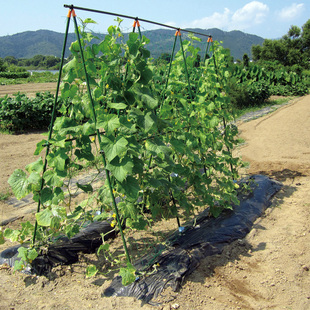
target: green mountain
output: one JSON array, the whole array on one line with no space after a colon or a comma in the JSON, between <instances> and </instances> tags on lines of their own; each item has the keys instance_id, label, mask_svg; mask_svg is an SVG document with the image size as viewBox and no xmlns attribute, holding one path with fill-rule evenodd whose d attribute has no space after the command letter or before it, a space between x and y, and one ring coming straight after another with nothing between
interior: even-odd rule
<instances>
[{"instance_id":1,"label":"green mountain","mask_svg":"<svg viewBox=\"0 0 310 310\"><path fill-rule=\"evenodd\" d=\"M64 39L64 34L47 30L40 30L36 31L28 31L12 35L0 37L0 57L13 56L16 58L30 58L36 55L51 55L60 57ZM251 49L252 45L261 45L265 39L258 36L244 33L240 31L234 31L226 32L215 28L206 30L202 29L188 29L197 32L212 35L214 40L223 42L223 46L230 49L232 56L236 59L242 59L243 54L246 53L251 57ZM171 53L173 45L175 30L165 29L160 29L142 32L151 41L148 47L151 52L151 56L155 58L159 57L162 53ZM69 48L70 44L76 40L75 33L69 33L66 52L66 57L70 55ZM197 45L204 51L206 47L206 37L202 37L203 41ZM104 38L105 34L97 34L100 40ZM187 32L182 34L183 39L187 37ZM127 35L124 36L126 40Z\"/></svg>"}]
</instances>

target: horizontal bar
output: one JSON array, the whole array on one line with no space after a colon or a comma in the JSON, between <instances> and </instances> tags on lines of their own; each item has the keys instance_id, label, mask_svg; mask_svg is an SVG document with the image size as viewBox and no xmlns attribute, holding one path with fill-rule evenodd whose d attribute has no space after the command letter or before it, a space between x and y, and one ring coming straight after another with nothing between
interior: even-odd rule
<instances>
[{"instance_id":1,"label":"horizontal bar","mask_svg":"<svg viewBox=\"0 0 310 310\"><path fill-rule=\"evenodd\" d=\"M211 37L213 36L185 29L179 28L161 23L135 17L127 15L120 14L104 11L86 8L74 6L75 5L66 5L65 3L64 7L66 8L86 11L90 12L103 14L115 16L125 18L142 21L148 23L164 27L172 29L195 34L207 37Z\"/></svg>"}]
</instances>

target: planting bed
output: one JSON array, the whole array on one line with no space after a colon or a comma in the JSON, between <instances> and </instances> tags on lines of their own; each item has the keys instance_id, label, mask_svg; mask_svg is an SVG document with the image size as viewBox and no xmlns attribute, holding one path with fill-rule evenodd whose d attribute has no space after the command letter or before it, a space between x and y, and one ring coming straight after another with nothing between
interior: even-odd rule
<instances>
[{"instance_id":1,"label":"planting bed","mask_svg":"<svg viewBox=\"0 0 310 310\"><path fill-rule=\"evenodd\" d=\"M309 137L310 95L298 101L262 118L239 125L239 130L246 143L239 151L250 164L250 168L244 173L264 173L282 182L284 186L273 202L273 207L267 210L265 216L254 223L254 227L246 238L237 240L225 248L222 254L212 256L200 262L200 266L188 277L180 292L176 293L168 289L156 301L162 304L158 309L267 309L308 309L310 305L310 276L309 267L310 255L309 251L310 237L309 221L310 217L310 144ZM2 267L0 271L0 309L76 309L138 309L142 303L129 298L110 298L102 297L102 293L110 285L113 275L107 278L99 275L94 278L85 279L86 260L95 261L95 257L88 256L70 267L59 267L54 272L54 278L49 280L43 277L36 277L19 273L13 274L12 270ZM0 135L1 180L1 193L6 187L6 179L17 168L22 168L28 163L34 160L32 156L36 143L43 138L39 134L15 136ZM9 206L4 202L0 202L0 222L8 218L22 214L29 219L33 216L24 209ZM170 223L162 223L161 229L166 233ZM17 227L18 221L14 221L9 227ZM155 309L149 305L144 305L142 309ZM9 244L1 245L0 250L6 248ZM31 205L27 205L27 210L31 210ZM122 242L117 238L115 242Z\"/></svg>"}]
</instances>

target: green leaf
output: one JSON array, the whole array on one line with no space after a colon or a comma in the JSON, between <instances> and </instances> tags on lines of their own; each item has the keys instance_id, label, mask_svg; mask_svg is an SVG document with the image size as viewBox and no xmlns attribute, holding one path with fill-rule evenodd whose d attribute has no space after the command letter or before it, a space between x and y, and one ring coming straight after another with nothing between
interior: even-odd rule
<instances>
[{"instance_id":1,"label":"green leaf","mask_svg":"<svg viewBox=\"0 0 310 310\"><path fill-rule=\"evenodd\" d=\"M35 149L34 155L39 155L44 148L45 148L47 144L47 140L43 140L38 143L37 144L36 151Z\"/></svg>"},{"instance_id":2,"label":"green leaf","mask_svg":"<svg viewBox=\"0 0 310 310\"><path fill-rule=\"evenodd\" d=\"M19 240L19 237L21 232L18 230L13 230L10 228L6 228L3 234L5 238L11 240L13 242L15 242Z\"/></svg>"},{"instance_id":3,"label":"green leaf","mask_svg":"<svg viewBox=\"0 0 310 310\"><path fill-rule=\"evenodd\" d=\"M21 260L16 260L14 264L14 271L19 271L24 269L22 268L26 267L24 266L24 262Z\"/></svg>"},{"instance_id":4,"label":"green leaf","mask_svg":"<svg viewBox=\"0 0 310 310\"><path fill-rule=\"evenodd\" d=\"M93 188L91 184L84 184L86 185L80 184L78 181L77 183L77 187L81 189L82 190L87 193L88 192L93 192Z\"/></svg>"},{"instance_id":5,"label":"green leaf","mask_svg":"<svg viewBox=\"0 0 310 310\"><path fill-rule=\"evenodd\" d=\"M110 103L109 102L108 107L111 108L118 110L125 109L127 108L127 105L124 103Z\"/></svg>"},{"instance_id":6,"label":"green leaf","mask_svg":"<svg viewBox=\"0 0 310 310\"><path fill-rule=\"evenodd\" d=\"M120 127L120 124L118 116L113 114L103 114L99 115L97 123L97 129L104 128L104 131L105 129L107 135L114 133L114 130Z\"/></svg>"},{"instance_id":7,"label":"green leaf","mask_svg":"<svg viewBox=\"0 0 310 310\"><path fill-rule=\"evenodd\" d=\"M43 177L47 185L58 187L64 186L63 185L63 180L61 180L57 173L57 171L53 170L48 170L44 173Z\"/></svg>"},{"instance_id":8,"label":"green leaf","mask_svg":"<svg viewBox=\"0 0 310 310\"><path fill-rule=\"evenodd\" d=\"M75 154L77 157L77 158L81 160L82 159L86 159L88 161L92 161L94 160L94 156L91 150L92 149L85 149L81 148L83 149L77 149L75 150Z\"/></svg>"},{"instance_id":9,"label":"green leaf","mask_svg":"<svg viewBox=\"0 0 310 310\"><path fill-rule=\"evenodd\" d=\"M134 282L136 278L135 271L136 273L136 270L132 264L128 262L127 264L127 268L120 268L120 270L119 274L122 278L122 285L126 286Z\"/></svg>"},{"instance_id":10,"label":"green leaf","mask_svg":"<svg viewBox=\"0 0 310 310\"><path fill-rule=\"evenodd\" d=\"M29 249L27 254L28 260L30 263L35 259L38 255L37 251L33 248L34 249Z\"/></svg>"},{"instance_id":11,"label":"green leaf","mask_svg":"<svg viewBox=\"0 0 310 310\"><path fill-rule=\"evenodd\" d=\"M28 183L32 185L31 188L32 191L39 191L41 188L41 183L42 181L41 176L40 174L36 172L32 172L29 176L28 181Z\"/></svg>"},{"instance_id":12,"label":"green leaf","mask_svg":"<svg viewBox=\"0 0 310 310\"><path fill-rule=\"evenodd\" d=\"M102 149L104 152L108 161L110 162L117 156L121 157L120 156L125 154L127 150L128 141L123 137L117 137L116 139L112 136L109 137L105 136L102 139L102 144L101 142Z\"/></svg>"},{"instance_id":13,"label":"green leaf","mask_svg":"<svg viewBox=\"0 0 310 310\"><path fill-rule=\"evenodd\" d=\"M126 179L127 175L132 173L132 170L134 165L130 158L128 157L124 158L121 162L118 157L111 162L107 165L107 168L114 176L119 182L123 182Z\"/></svg>"},{"instance_id":14,"label":"green leaf","mask_svg":"<svg viewBox=\"0 0 310 310\"><path fill-rule=\"evenodd\" d=\"M16 198L19 199L20 199L26 196L30 193L29 186L26 173L22 170L20 169L16 169L10 177L8 181Z\"/></svg>"},{"instance_id":15,"label":"green leaf","mask_svg":"<svg viewBox=\"0 0 310 310\"><path fill-rule=\"evenodd\" d=\"M41 157L39 158L38 159L38 160L32 163L27 165L25 168L29 173L34 172L35 172L39 173L43 171L43 162Z\"/></svg>"},{"instance_id":16,"label":"green leaf","mask_svg":"<svg viewBox=\"0 0 310 310\"><path fill-rule=\"evenodd\" d=\"M97 267L94 265L88 265L86 269L86 277L88 278L92 277L96 275L98 271Z\"/></svg>"},{"instance_id":17,"label":"green leaf","mask_svg":"<svg viewBox=\"0 0 310 310\"><path fill-rule=\"evenodd\" d=\"M16 256L20 258L22 259L20 260L27 261L27 253L28 249L24 247L19 247L18 249L18 253L20 253Z\"/></svg>"},{"instance_id":18,"label":"green leaf","mask_svg":"<svg viewBox=\"0 0 310 310\"><path fill-rule=\"evenodd\" d=\"M101 244L99 247L97 251L97 255L99 255L102 250L104 252L109 250L110 245L107 243L103 243L105 244Z\"/></svg>"},{"instance_id":19,"label":"green leaf","mask_svg":"<svg viewBox=\"0 0 310 310\"><path fill-rule=\"evenodd\" d=\"M4 236L3 232L2 231L1 229L0 232L0 245L5 243Z\"/></svg>"},{"instance_id":20,"label":"green leaf","mask_svg":"<svg viewBox=\"0 0 310 310\"><path fill-rule=\"evenodd\" d=\"M49 227L51 224L52 219L53 215L52 211L48 208L47 208L42 211L41 211L35 215L38 225L42 226L43 227Z\"/></svg>"},{"instance_id":21,"label":"green leaf","mask_svg":"<svg viewBox=\"0 0 310 310\"><path fill-rule=\"evenodd\" d=\"M67 154L66 156L66 151L63 149L59 149L54 153L50 153L47 157L48 163L50 167L54 167L58 170L60 171L64 171L65 169L65 163L68 158Z\"/></svg>"},{"instance_id":22,"label":"green leaf","mask_svg":"<svg viewBox=\"0 0 310 310\"><path fill-rule=\"evenodd\" d=\"M129 200L134 202L135 201L138 199L140 188L138 180L132 176L129 176L121 183L120 184L123 190L120 190L126 197Z\"/></svg>"}]
</instances>

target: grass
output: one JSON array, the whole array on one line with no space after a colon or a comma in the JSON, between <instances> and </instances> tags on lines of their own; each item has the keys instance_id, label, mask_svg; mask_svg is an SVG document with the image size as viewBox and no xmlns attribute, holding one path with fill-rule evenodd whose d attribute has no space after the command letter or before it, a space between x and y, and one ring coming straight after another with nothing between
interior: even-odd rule
<instances>
[{"instance_id":1,"label":"grass","mask_svg":"<svg viewBox=\"0 0 310 310\"><path fill-rule=\"evenodd\" d=\"M251 107L244 108L240 109L236 108L234 112L235 112L235 117L238 118L248 113L257 111L263 109L263 108L272 106L277 105L281 105L293 99L295 97L280 97L282 98L274 99L270 99L265 102L262 103L262 104Z\"/></svg>"},{"instance_id":2,"label":"grass","mask_svg":"<svg viewBox=\"0 0 310 310\"><path fill-rule=\"evenodd\" d=\"M0 192L0 201L4 201L8 199L12 194L8 188L5 192Z\"/></svg>"}]
</instances>

